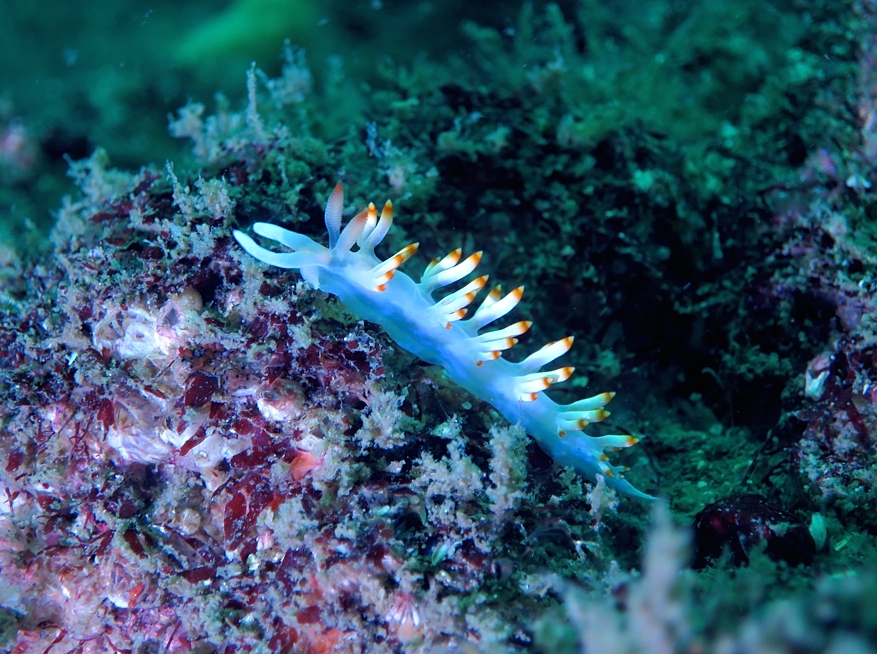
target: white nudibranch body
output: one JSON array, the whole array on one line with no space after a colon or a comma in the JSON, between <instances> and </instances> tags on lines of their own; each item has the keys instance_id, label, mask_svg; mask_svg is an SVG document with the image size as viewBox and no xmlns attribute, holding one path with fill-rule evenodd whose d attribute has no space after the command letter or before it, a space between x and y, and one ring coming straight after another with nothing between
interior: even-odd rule
<instances>
[{"instance_id":1,"label":"white nudibranch body","mask_svg":"<svg viewBox=\"0 0 877 654\"><path fill-rule=\"evenodd\" d=\"M308 237L268 223L253 224L254 233L289 247L293 252L279 253L263 248L243 232L234 231L235 238L249 254L268 265L299 269L304 279L318 289L337 296L353 315L380 325L403 348L430 363L442 366L450 379L497 409L510 423L519 423L555 461L569 466L593 481L598 474L604 476L608 485L625 494L645 499L654 499L635 488L621 476L625 469L609 464L606 452L635 445L639 439L629 435L589 436L583 432L588 423L603 421L610 413L604 409L615 393L603 393L566 405L558 405L542 392L554 383L568 379L574 370L569 366L542 372L543 367L568 351L574 342L571 336L546 345L523 360L515 363L501 357L532 324L523 320L501 329L481 333L483 328L510 312L522 298L523 286L503 295L499 286L494 287L468 319L466 308L487 283L486 274L436 301L432 294L438 289L457 282L473 272L481 259L480 251L461 261L461 249L429 263L418 283L397 268L415 252L419 244L409 245L387 260L379 260L373 252L390 228L393 220L392 204L387 202L379 218L373 204L356 216L341 230L343 190L339 183L328 199L325 215L330 247L323 247Z\"/></svg>"}]
</instances>

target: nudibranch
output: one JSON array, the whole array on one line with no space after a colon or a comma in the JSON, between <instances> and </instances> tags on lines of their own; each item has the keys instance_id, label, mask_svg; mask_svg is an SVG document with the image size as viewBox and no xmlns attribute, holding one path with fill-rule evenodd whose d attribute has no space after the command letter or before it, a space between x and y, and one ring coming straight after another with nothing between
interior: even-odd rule
<instances>
[{"instance_id":1,"label":"nudibranch","mask_svg":"<svg viewBox=\"0 0 877 654\"><path fill-rule=\"evenodd\" d=\"M338 183L327 202L324 216L330 245L326 248L308 237L269 223L254 223L253 232L289 248L293 252L275 252L262 247L241 231L234 230L234 236L246 252L268 265L299 270L303 278L314 287L338 297L351 314L380 325L398 345L431 364L442 366L451 380L497 409L510 423L520 423L531 437L556 461L592 480L602 474L608 485L625 494L645 499L653 499L623 479L624 468L610 464L606 452L632 446L639 440L631 435L590 436L583 432L589 423L602 421L610 414L605 408L615 393L606 392L565 405L558 405L543 392L552 385L570 378L574 368L568 366L546 371L541 369L568 351L575 340L570 336L550 343L516 363L501 357L532 324L523 320L500 329L481 331L507 314L521 301L523 286L503 295L500 286L494 287L468 318L467 308L489 281L485 274L436 300L435 291L464 279L477 268L483 253L477 252L462 260L460 248L429 263L418 282L397 269L419 248L414 242L384 261L377 258L374 251L393 224L393 206L388 200L379 217L373 203L342 228L343 187Z\"/></svg>"}]
</instances>

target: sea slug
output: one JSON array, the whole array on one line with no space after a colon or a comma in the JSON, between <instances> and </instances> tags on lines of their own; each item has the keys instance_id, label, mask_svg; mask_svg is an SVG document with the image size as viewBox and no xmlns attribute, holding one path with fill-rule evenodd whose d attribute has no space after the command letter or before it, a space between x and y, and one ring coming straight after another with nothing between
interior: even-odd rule
<instances>
[{"instance_id":1,"label":"sea slug","mask_svg":"<svg viewBox=\"0 0 877 654\"><path fill-rule=\"evenodd\" d=\"M574 370L570 366L542 372L541 368L567 352L573 343L572 335L548 344L518 363L501 357L532 324L522 320L499 330L481 332L486 326L509 313L521 301L523 286L503 295L499 286L494 287L469 318L466 308L487 283L487 275L478 277L461 288L435 301L433 292L461 280L475 270L483 254L477 252L462 261L460 248L429 263L418 283L397 268L415 252L419 244L412 243L387 260L379 260L373 252L392 226L393 204L386 202L379 219L374 203L357 215L341 230L343 190L339 183L326 201L325 218L330 247L323 247L308 237L266 222L253 224L254 233L294 250L280 253L263 248L243 232L234 230L234 236L247 253L268 265L298 269L305 280L314 287L338 297L353 315L380 325L401 347L430 363L442 366L450 379L497 409L510 423L520 423L553 459L592 480L602 474L608 485L625 494L645 499L653 499L622 478L624 468L610 464L606 452L634 445L639 440L631 435L588 436L583 432L588 423L602 421L610 414L604 408L615 394L606 392L566 405L557 404L542 392L553 384L568 379Z\"/></svg>"}]
</instances>

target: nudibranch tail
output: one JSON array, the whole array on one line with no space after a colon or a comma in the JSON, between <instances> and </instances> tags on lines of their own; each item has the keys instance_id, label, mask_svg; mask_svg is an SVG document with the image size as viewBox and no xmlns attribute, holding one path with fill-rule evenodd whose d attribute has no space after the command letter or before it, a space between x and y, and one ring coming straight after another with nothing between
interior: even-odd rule
<instances>
[{"instance_id":1,"label":"nudibranch tail","mask_svg":"<svg viewBox=\"0 0 877 654\"><path fill-rule=\"evenodd\" d=\"M256 223L253 231L295 251L281 254L261 247L240 230L233 234L246 252L267 264L284 268L299 268L307 281L324 291L336 295L353 314L381 325L399 345L428 362L443 366L449 378L493 406L511 422L519 422L555 460L592 479L601 474L608 485L628 495L653 500L623 479L624 467L611 465L607 453L635 445L639 439L627 434L590 437L583 431L591 422L601 422L611 414L604 408L615 396L607 392L566 405L559 405L544 394L545 389L570 378L575 368L567 366L545 371L541 369L567 352L574 342L572 335L549 343L517 363L502 357L533 324L525 319L481 334L482 329L510 313L522 299L524 287L518 287L505 295L497 284L469 316L468 308L487 284L488 275L482 275L437 299L432 296L437 290L459 282L475 271L483 257L480 251L463 259L461 248L429 262L418 283L399 269L419 247L414 242L383 261L375 256L374 249L388 233L393 221L393 206L388 200L378 218L375 205L371 203L342 229L343 187L338 183L328 199L324 215L330 248L322 247L309 238L271 224Z\"/></svg>"}]
</instances>

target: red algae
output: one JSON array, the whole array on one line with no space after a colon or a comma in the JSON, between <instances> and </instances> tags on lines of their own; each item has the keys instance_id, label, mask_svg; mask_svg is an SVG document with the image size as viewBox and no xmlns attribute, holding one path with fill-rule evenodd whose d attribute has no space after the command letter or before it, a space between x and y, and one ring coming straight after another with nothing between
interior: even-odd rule
<instances>
[{"instance_id":1,"label":"red algae","mask_svg":"<svg viewBox=\"0 0 877 654\"><path fill-rule=\"evenodd\" d=\"M452 598L476 589L501 532L484 489L491 462L481 455L484 473L465 455L459 423L421 409L407 397L409 385L430 393L419 367L388 372L386 340L371 328L347 318L326 320L321 315L335 309L319 294L278 277L266 279L230 244L229 231L204 210L183 221L160 176L147 171L126 177L119 193L64 209L53 263L27 269L20 316L4 315L0 361L14 384L3 385L0 481L0 585L14 589L19 623L17 649L93 652L158 647L174 652L201 651L394 651L404 643L446 643L466 632ZM502 465L525 468L523 457ZM447 493L452 486L465 490L459 497ZM421 438L436 428L442 438ZM519 491L503 493L519 502Z\"/></svg>"}]
</instances>

